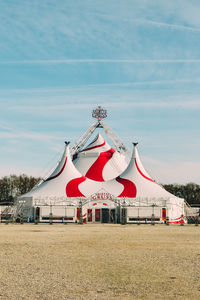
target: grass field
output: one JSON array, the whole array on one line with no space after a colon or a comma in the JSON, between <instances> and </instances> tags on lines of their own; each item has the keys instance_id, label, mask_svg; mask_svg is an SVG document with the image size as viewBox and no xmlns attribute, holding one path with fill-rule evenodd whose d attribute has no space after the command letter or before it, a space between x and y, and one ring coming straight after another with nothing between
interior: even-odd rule
<instances>
[{"instance_id":1,"label":"grass field","mask_svg":"<svg viewBox=\"0 0 200 300\"><path fill-rule=\"evenodd\" d=\"M127 299L200 299L200 228L193 225L182 226L148 225L126 225L126 226L106 224L76 225L42 225L26 224L20 225L8 224L10 225L0 224L0 299Z\"/></svg>"}]
</instances>

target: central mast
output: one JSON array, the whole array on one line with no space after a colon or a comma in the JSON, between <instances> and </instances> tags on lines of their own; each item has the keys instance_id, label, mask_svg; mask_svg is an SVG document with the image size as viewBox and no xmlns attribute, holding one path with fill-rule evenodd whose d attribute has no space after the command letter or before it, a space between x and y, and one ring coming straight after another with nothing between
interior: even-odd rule
<instances>
[{"instance_id":1,"label":"central mast","mask_svg":"<svg viewBox=\"0 0 200 300\"><path fill-rule=\"evenodd\" d=\"M128 148L116 134L117 133L114 133L110 127L102 122L102 119L107 118L107 110L99 106L94 110L92 112L92 117L98 120L98 121L87 129L74 144L74 145L71 150L71 154L72 156L76 156L81 149L82 149L88 140L95 130L97 128L103 128L105 132L109 137L113 143L117 151L123 154L129 159L130 157L130 151Z\"/></svg>"}]
</instances>

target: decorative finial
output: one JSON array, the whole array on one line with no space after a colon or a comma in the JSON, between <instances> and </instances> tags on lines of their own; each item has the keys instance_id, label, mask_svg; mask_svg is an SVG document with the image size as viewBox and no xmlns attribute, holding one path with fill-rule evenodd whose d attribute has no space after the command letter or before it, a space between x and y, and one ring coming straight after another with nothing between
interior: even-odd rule
<instances>
[{"instance_id":1,"label":"decorative finial","mask_svg":"<svg viewBox=\"0 0 200 300\"><path fill-rule=\"evenodd\" d=\"M136 146L138 145L138 142L133 142L133 145Z\"/></svg>"},{"instance_id":2,"label":"decorative finial","mask_svg":"<svg viewBox=\"0 0 200 300\"><path fill-rule=\"evenodd\" d=\"M98 119L98 121L101 121L102 119L107 117L107 110L104 109L100 106L98 106L94 111L93 109L92 116L92 117Z\"/></svg>"}]
</instances>

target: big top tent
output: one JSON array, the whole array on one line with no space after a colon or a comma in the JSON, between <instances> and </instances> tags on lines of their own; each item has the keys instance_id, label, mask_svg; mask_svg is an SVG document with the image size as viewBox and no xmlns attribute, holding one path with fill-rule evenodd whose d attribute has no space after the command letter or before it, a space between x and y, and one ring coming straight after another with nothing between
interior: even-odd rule
<instances>
[{"instance_id":1,"label":"big top tent","mask_svg":"<svg viewBox=\"0 0 200 300\"><path fill-rule=\"evenodd\" d=\"M137 143L133 144L132 156L128 156L129 151L125 145L117 137L102 121L102 117L103 109L99 106L96 111L98 118L98 122L89 129L79 140L73 147L69 148L69 142L65 142L65 148L62 157L54 171L37 186L33 188L30 192L19 197L17 201L17 205L16 213L20 213L32 220L36 220L45 222L51 219L57 222L63 221L74 222L111 222L115 223L123 221L128 223L143 222L147 223L152 221L162 223L167 221L171 223L181 223L184 219L184 210L185 204L184 200L173 195L166 191L162 186L155 182L142 165L138 152ZM88 139L98 127L106 129L106 133L109 132L109 136L114 142L115 148L110 146L100 133L95 138L89 145L85 146Z\"/></svg>"}]
</instances>

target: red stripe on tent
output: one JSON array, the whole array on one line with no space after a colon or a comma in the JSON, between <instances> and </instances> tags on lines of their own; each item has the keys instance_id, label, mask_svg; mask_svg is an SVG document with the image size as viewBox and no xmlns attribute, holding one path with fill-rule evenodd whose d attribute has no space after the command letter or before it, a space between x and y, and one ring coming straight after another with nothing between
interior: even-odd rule
<instances>
[{"instance_id":1,"label":"red stripe on tent","mask_svg":"<svg viewBox=\"0 0 200 300\"><path fill-rule=\"evenodd\" d=\"M135 157L135 162L137 169L142 176L146 179L150 181L155 183L156 182L152 179L144 175L141 170L140 170L136 160L136 159Z\"/></svg>"},{"instance_id":2,"label":"red stripe on tent","mask_svg":"<svg viewBox=\"0 0 200 300\"><path fill-rule=\"evenodd\" d=\"M85 149L79 152L81 152L88 151L93 149L101 147L105 145L105 140L102 144L98 145Z\"/></svg>"},{"instance_id":3,"label":"red stripe on tent","mask_svg":"<svg viewBox=\"0 0 200 300\"><path fill-rule=\"evenodd\" d=\"M184 219L182 222L182 220L179 220L175 221L170 221L169 224L185 224L185 223Z\"/></svg>"},{"instance_id":4,"label":"red stripe on tent","mask_svg":"<svg viewBox=\"0 0 200 300\"><path fill-rule=\"evenodd\" d=\"M89 169L86 174L85 177L86 177L93 180L102 182L104 181L102 173L103 173L103 169L108 161L111 159L115 151L112 147L111 149L105 152L100 153L99 157L97 159Z\"/></svg>"},{"instance_id":5,"label":"red stripe on tent","mask_svg":"<svg viewBox=\"0 0 200 300\"><path fill-rule=\"evenodd\" d=\"M46 179L45 181L48 181L54 179L60 175L63 171L66 165L67 161L67 156L66 158L62 168L61 169L58 174L55 175Z\"/></svg>"},{"instance_id":6,"label":"red stripe on tent","mask_svg":"<svg viewBox=\"0 0 200 300\"><path fill-rule=\"evenodd\" d=\"M180 217L173 219L174 221L179 220L182 218Z\"/></svg>"},{"instance_id":7,"label":"red stripe on tent","mask_svg":"<svg viewBox=\"0 0 200 300\"><path fill-rule=\"evenodd\" d=\"M120 183L124 186L124 190L122 192L118 197L126 197L135 198L137 193L137 190L135 184L131 181L130 180L118 177L117 176L116 181Z\"/></svg>"},{"instance_id":8,"label":"red stripe on tent","mask_svg":"<svg viewBox=\"0 0 200 300\"><path fill-rule=\"evenodd\" d=\"M180 217L175 219L173 219L170 221L168 222L171 224L184 224L185 222L185 221L183 216Z\"/></svg>"},{"instance_id":9,"label":"red stripe on tent","mask_svg":"<svg viewBox=\"0 0 200 300\"><path fill-rule=\"evenodd\" d=\"M83 175L82 177L76 178L72 180L67 184L66 189L66 195L69 197L85 197L80 191L78 186L80 186L78 185L86 180L86 179Z\"/></svg>"}]
</instances>

